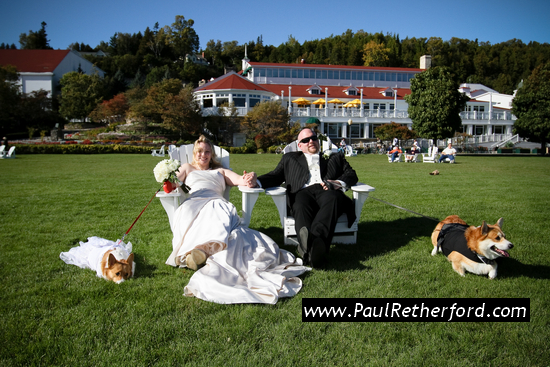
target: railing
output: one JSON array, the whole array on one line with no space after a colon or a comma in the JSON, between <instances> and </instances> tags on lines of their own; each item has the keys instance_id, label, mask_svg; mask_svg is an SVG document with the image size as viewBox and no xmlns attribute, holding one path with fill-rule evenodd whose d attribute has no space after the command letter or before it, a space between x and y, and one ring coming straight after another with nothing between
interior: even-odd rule
<instances>
[{"instance_id":1,"label":"railing","mask_svg":"<svg viewBox=\"0 0 550 367\"><path fill-rule=\"evenodd\" d=\"M516 120L516 117L509 111L498 111L488 112L468 111L464 111L459 113L462 120Z\"/></svg>"},{"instance_id":2,"label":"railing","mask_svg":"<svg viewBox=\"0 0 550 367\"><path fill-rule=\"evenodd\" d=\"M329 108L327 112L327 116L334 117L359 117L374 118L397 119L408 119L409 115L407 110L368 110L366 109L362 111L358 108ZM509 111L486 112L470 111L472 112L464 111L459 113L462 120L489 120L493 121L500 120L505 121L516 120L516 117ZM291 116L298 117L325 117L325 108L303 107L292 107ZM220 115L219 107L209 107L202 109L203 116ZM236 107L237 112L240 117L246 115L249 109L246 107Z\"/></svg>"},{"instance_id":3,"label":"railing","mask_svg":"<svg viewBox=\"0 0 550 367\"><path fill-rule=\"evenodd\" d=\"M409 117L407 110L364 110L362 111L357 108L329 108L327 112L327 116L334 117L367 117L376 118L399 119L405 119ZM301 107L293 107L292 110L291 115L295 117L325 117L325 109L321 108Z\"/></svg>"},{"instance_id":4,"label":"railing","mask_svg":"<svg viewBox=\"0 0 550 367\"><path fill-rule=\"evenodd\" d=\"M216 107L206 107L208 108L203 108L202 111L203 116L212 116L221 115L221 112L220 108ZM236 111L239 116L245 116L248 112L248 108L244 107L235 107ZM225 110L228 111L230 110Z\"/></svg>"},{"instance_id":5,"label":"railing","mask_svg":"<svg viewBox=\"0 0 550 367\"><path fill-rule=\"evenodd\" d=\"M516 134L517 135L515 135L491 145L491 148L500 147L508 143L508 142L517 143L521 141L523 141L523 139Z\"/></svg>"}]
</instances>

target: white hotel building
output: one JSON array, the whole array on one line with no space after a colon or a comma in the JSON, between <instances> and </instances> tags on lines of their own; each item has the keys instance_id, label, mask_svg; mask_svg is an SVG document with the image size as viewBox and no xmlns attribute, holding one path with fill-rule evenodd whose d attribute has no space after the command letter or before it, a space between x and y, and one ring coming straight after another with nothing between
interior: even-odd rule
<instances>
[{"instance_id":1,"label":"white hotel building","mask_svg":"<svg viewBox=\"0 0 550 367\"><path fill-rule=\"evenodd\" d=\"M257 103L268 100L278 100L288 109L292 120L304 123L315 121L320 124L320 129L334 140L351 137L354 141L375 138L374 128L392 122L412 127L412 122L407 111L408 105L403 96L410 94L410 79L430 66L430 56L422 56L419 69L407 68L347 66L299 64L285 64L252 62L245 57L243 61L241 74L230 72L195 89L195 95L201 106L205 115L216 113L218 106L225 102L234 103L240 115L244 115ZM483 138L491 136L497 141L511 137L515 117L511 113L511 101L513 96L501 94L480 84L461 84L460 91L468 95L470 99L461 115L463 132Z\"/></svg>"}]
</instances>

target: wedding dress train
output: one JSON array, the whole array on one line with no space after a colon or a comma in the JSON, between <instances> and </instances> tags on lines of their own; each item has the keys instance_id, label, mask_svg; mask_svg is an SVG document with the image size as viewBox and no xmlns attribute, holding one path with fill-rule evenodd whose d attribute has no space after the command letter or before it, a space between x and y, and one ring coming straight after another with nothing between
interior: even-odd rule
<instances>
[{"instance_id":1,"label":"wedding dress train","mask_svg":"<svg viewBox=\"0 0 550 367\"><path fill-rule=\"evenodd\" d=\"M291 297L298 293L302 286L302 281L298 276L311 268L304 267L301 260L288 251L280 249L272 239L260 232L240 226L240 219L234 206L223 198L225 183L223 175L218 170L198 171L190 172L185 183L191 187L190 196L176 211L173 227L173 251L166 263L173 266L185 266L185 256L197 247L209 255L205 266L194 273L184 291L185 296L194 296L207 301L226 304L235 303L260 303L275 304L280 297Z\"/></svg>"}]
</instances>

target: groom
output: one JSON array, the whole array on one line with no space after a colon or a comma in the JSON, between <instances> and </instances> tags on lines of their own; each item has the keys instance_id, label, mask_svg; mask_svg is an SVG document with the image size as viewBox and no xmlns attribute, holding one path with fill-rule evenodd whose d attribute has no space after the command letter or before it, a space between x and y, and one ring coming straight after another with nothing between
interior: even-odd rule
<instances>
[{"instance_id":1,"label":"groom","mask_svg":"<svg viewBox=\"0 0 550 367\"><path fill-rule=\"evenodd\" d=\"M356 218L352 200L344 194L345 190L357 183L358 179L356 173L345 159L344 153L335 153L325 158L320 151L320 142L315 132L309 128L305 128L298 134L298 147L300 151L286 153L274 170L257 178L258 185L264 188L280 186L284 181L287 193L287 204L292 215L295 219L295 227L299 240L298 253L304 259L304 263L316 267L322 267L330 247L338 217L343 213L347 213L348 223L350 228Z\"/></svg>"}]
</instances>

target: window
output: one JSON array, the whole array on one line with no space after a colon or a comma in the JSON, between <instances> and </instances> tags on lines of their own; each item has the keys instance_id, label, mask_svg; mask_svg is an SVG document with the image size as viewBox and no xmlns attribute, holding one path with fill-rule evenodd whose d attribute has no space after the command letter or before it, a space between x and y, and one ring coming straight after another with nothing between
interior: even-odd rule
<instances>
[{"instance_id":1,"label":"window","mask_svg":"<svg viewBox=\"0 0 550 367\"><path fill-rule=\"evenodd\" d=\"M385 97L393 97L393 91L389 90L388 91L384 91L386 92L384 93Z\"/></svg>"},{"instance_id":2,"label":"window","mask_svg":"<svg viewBox=\"0 0 550 367\"><path fill-rule=\"evenodd\" d=\"M348 95L353 96L357 96L358 94L356 90L354 90L350 89L349 91L348 89Z\"/></svg>"},{"instance_id":3,"label":"window","mask_svg":"<svg viewBox=\"0 0 550 367\"><path fill-rule=\"evenodd\" d=\"M505 129L503 125L497 125L493 126L493 133L496 134L503 134L505 133Z\"/></svg>"},{"instance_id":4,"label":"window","mask_svg":"<svg viewBox=\"0 0 550 367\"><path fill-rule=\"evenodd\" d=\"M380 109L381 110L386 110L386 104L384 103L373 103L373 109L376 110Z\"/></svg>"},{"instance_id":5,"label":"window","mask_svg":"<svg viewBox=\"0 0 550 367\"><path fill-rule=\"evenodd\" d=\"M474 128L474 135L485 135L485 126L483 125L475 125Z\"/></svg>"},{"instance_id":6,"label":"window","mask_svg":"<svg viewBox=\"0 0 550 367\"><path fill-rule=\"evenodd\" d=\"M340 136L338 126L340 124L336 123L325 123L324 126L324 134L331 138L332 139L338 138Z\"/></svg>"},{"instance_id":7,"label":"window","mask_svg":"<svg viewBox=\"0 0 550 367\"><path fill-rule=\"evenodd\" d=\"M236 108L237 107L246 107L246 95L244 94L233 94L233 102ZM269 68L267 71L269 72Z\"/></svg>"},{"instance_id":8,"label":"window","mask_svg":"<svg viewBox=\"0 0 550 367\"><path fill-rule=\"evenodd\" d=\"M261 99L261 96L259 95L250 95L249 98L249 107L253 107L260 103Z\"/></svg>"},{"instance_id":9,"label":"window","mask_svg":"<svg viewBox=\"0 0 550 367\"><path fill-rule=\"evenodd\" d=\"M315 88L311 88L313 89L310 89L310 94L315 95L319 95L321 94L319 89Z\"/></svg>"},{"instance_id":10,"label":"window","mask_svg":"<svg viewBox=\"0 0 550 367\"><path fill-rule=\"evenodd\" d=\"M389 110L394 110L395 109L395 105L392 103L390 104L389 105Z\"/></svg>"}]
</instances>

